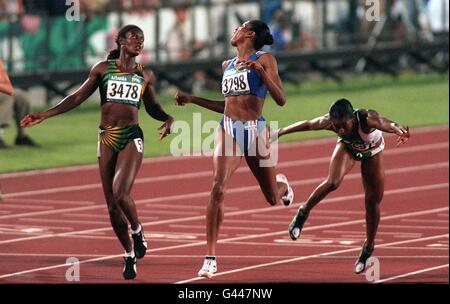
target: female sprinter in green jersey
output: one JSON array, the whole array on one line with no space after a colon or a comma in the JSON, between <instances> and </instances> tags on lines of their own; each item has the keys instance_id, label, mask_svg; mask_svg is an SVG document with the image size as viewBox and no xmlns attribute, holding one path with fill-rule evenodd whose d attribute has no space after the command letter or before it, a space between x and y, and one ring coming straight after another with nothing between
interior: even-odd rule
<instances>
[{"instance_id":1,"label":"female sprinter in green jersey","mask_svg":"<svg viewBox=\"0 0 450 304\"><path fill-rule=\"evenodd\" d=\"M398 144L406 143L410 136L409 129L381 116L374 110L355 110L349 101L345 99L340 99L331 106L328 114L311 120L301 121L278 130L278 137L291 133L314 130L328 130L337 133L338 141L331 158L328 177L312 193L304 205L300 206L296 215L289 226L290 237L294 240L298 238L311 209L327 196L331 192L337 189L345 176L353 167L357 161L361 161L361 170L365 194L366 224L366 238L359 256L355 264L355 274L365 271L367 259L373 254L376 234L380 218L380 211L379 206L384 193L384 172L383 157L384 141L382 131L399 135Z\"/></svg>"},{"instance_id":2,"label":"female sprinter in green jersey","mask_svg":"<svg viewBox=\"0 0 450 304\"><path fill-rule=\"evenodd\" d=\"M141 258L146 254L147 244L138 217L135 204L130 195L134 181L142 162L143 154L143 133L138 124L138 111L142 100L148 114L155 119L165 123L160 127L160 140L169 134L174 119L165 113L157 102L153 87L155 79L153 72L143 67L135 62L135 57L139 55L143 48L144 36L142 30L134 25L128 25L121 28L116 39L117 49L110 52L107 59L96 64L91 70L88 78L77 91L63 99L60 103L44 112L34 113L26 116L21 122L22 127L29 127L39 123L46 119L71 110L83 103L98 87L101 95L101 119L99 128L98 159L101 178L110 218L113 229L125 251L125 264L123 275L125 279L134 279L136 275L136 264L137 258ZM132 231L131 238L128 229L129 223Z\"/></svg>"}]
</instances>

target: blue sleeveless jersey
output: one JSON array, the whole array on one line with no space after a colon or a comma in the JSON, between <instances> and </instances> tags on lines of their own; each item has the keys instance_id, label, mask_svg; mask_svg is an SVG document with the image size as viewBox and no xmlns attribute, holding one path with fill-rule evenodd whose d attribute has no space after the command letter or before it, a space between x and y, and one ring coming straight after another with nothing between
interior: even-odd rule
<instances>
[{"instance_id":1,"label":"blue sleeveless jersey","mask_svg":"<svg viewBox=\"0 0 450 304\"><path fill-rule=\"evenodd\" d=\"M229 61L227 66L224 72L222 80L222 92L225 97L230 96L249 95L249 94L257 96L265 100L267 93L267 88L263 81L258 74L254 69L249 70L245 69L239 69L239 66L235 66L235 62L237 61L237 56ZM249 60L255 61L266 52L259 51L252 54L249 58Z\"/></svg>"}]
</instances>

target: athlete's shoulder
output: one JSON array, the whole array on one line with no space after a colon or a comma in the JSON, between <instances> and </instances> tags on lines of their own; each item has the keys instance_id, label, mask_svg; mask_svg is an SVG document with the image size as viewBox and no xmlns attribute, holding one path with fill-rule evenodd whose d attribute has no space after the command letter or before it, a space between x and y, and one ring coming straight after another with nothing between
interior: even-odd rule
<instances>
[{"instance_id":1,"label":"athlete's shoulder","mask_svg":"<svg viewBox=\"0 0 450 304\"><path fill-rule=\"evenodd\" d=\"M110 63L108 62L111 60L102 60L93 65L93 68L92 66L91 71L103 71L107 70Z\"/></svg>"},{"instance_id":2,"label":"athlete's shoulder","mask_svg":"<svg viewBox=\"0 0 450 304\"><path fill-rule=\"evenodd\" d=\"M275 56L272 54L268 52L264 51L257 51L255 54L257 60L275 60Z\"/></svg>"},{"instance_id":3,"label":"athlete's shoulder","mask_svg":"<svg viewBox=\"0 0 450 304\"><path fill-rule=\"evenodd\" d=\"M108 60L102 60L104 61L100 61L93 65L92 69L91 67L90 75L98 77L104 74L108 69L109 64Z\"/></svg>"},{"instance_id":4,"label":"athlete's shoulder","mask_svg":"<svg viewBox=\"0 0 450 304\"><path fill-rule=\"evenodd\" d=\"M139 64L138 65L138 69L140 65L141 67L142 74L145 80L150 83L153 83L156 77L154 71L149 67L145 67L143 66Z\"/></svg>"}]
</instances>

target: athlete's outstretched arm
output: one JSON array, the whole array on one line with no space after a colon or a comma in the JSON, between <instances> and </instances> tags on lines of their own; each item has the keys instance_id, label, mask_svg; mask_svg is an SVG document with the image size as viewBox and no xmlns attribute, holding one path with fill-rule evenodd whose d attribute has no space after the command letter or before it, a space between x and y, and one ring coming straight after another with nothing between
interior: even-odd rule
<instances>
[{"instance_id":1,"label":"athlete's outstretched arm","mask_svg":"<svg viewBox=\"0 0 450 304\"><path fill-rule=\"evenodd\" d=\"M147 82L144 92L143 96L143 100L146 111L151 117L159 121L163 121L164 122L158 129L160 136L160 140L167 136L170 132L171 129L174 122L174 119L164 111L159 103L157 102L156 97L154 90L155 77L153 72L149 69L144 69L144 77Z\"/></svg>"},{"instance_id":2,"label":"athlete's outstretched arm","mask_svg":"<svg viewBox=\"0 0 450 304\"><path fill-rule=\"evenodd\" d=\"M367 125L369 128L373 128L389 133L393 133L399 136L398 141L397 139L398 144L402 144L408 141L410 137L409 127L400 125L393 121L387 118L381 116L374 110L367 110Z\"/></svg>"},{"instance_id":3,"label":"athlete's outstretched arm","mask_svg":"<svg viewBox=\"0 0 450 304\"><path fill-rule=\"evenodd\" d=\"M39 123L46 119L51 117L57 115L67 112L75 108L85 101L89 97L93 94L98 87L98 82L104 67L104 62L99 62L92 68L88 77L86 81L81 85L79 89L70 95L66 97L57 104L51 108L43 112L32 113L25 116L21 121L21 127L30 127Z\"/></svg>"},{"instance_id":4,"label":"athlete's outstretched arm","mask_svg":"<svg viewBox=\"0 0 450 304\"><path fill-rule=\"evenodd\" d=\"M176 105L184 106L185 104L192 103L210 110L216 112L223 114L225 109L225 102L223 101L215 101L195 96L190 95L182 92L177 92L175 96L175 101Z\"/></svg>"},{"instance_id":5,"label":"athlete's outstretched arm","mask_svg":"<svg viewBox=\"0 0 450 304\"><path fill-rule=\"evenodd\" d=\"M181 92L177 92L175 96L175 104L180 106L184 106L185 104L192 103L210 110L219 113L223 114L225 110L225 101L216 101L194 96ZM228 61L224 61L222 64L222 71L223 73L228 63Z\"/></svg>"},{"instance_id":6,"label":"athlete's outstretched arm","mask_svg":"<svg viewBox=\"0 0 450 304\"><path fill-rule=\"evenodd\" d=\"M318 117L315 118L310 120L300 121L291 125L285 127L278 130L278 137L288 134L298 132L317 130L332 130L332 125L328 114L326 114L326 115Z\"/></svg>"}]
</instances>

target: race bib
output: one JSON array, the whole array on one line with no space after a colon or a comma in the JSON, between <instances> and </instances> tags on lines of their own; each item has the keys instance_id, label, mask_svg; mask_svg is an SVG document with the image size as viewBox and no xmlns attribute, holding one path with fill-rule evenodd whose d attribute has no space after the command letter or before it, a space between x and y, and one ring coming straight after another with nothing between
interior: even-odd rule
<instances>
[{"instance_id":1,"label":"race bib","mask_svg":"<svg viewBox=\"0 0 450 304\"><path fill-rule=\"evenodd\" d=\"M142 87L141 84L135 83L125 82L112 80L108 80L106 97L110 100L118 100L123 102L132 103L138 103L140 99Z\"/></svg>"},{"instance_id":2,"label":"race bib","mask_svg":"<svg viewBox=\"0 0 450 304\"><path fill-rule=\"evenodd\" d=\"M222 83L222 92L224 96L233 95L241 95L250 93L250 86L248 80L248 76L247 69L243 71L238 71L232 74L224 75Z\"/></svg>"},{"instance_id":3,"label":"race bib","mask_svg":"<svg viewBox=\"0 0 450 304\"><path fill-rule=\"evenodd\" d=\"M139 153L143 153L143 151L144 147L143 142L141 138L138 138L134 139L134 141L136 148Z\"/></svg>"}]
</instances>

